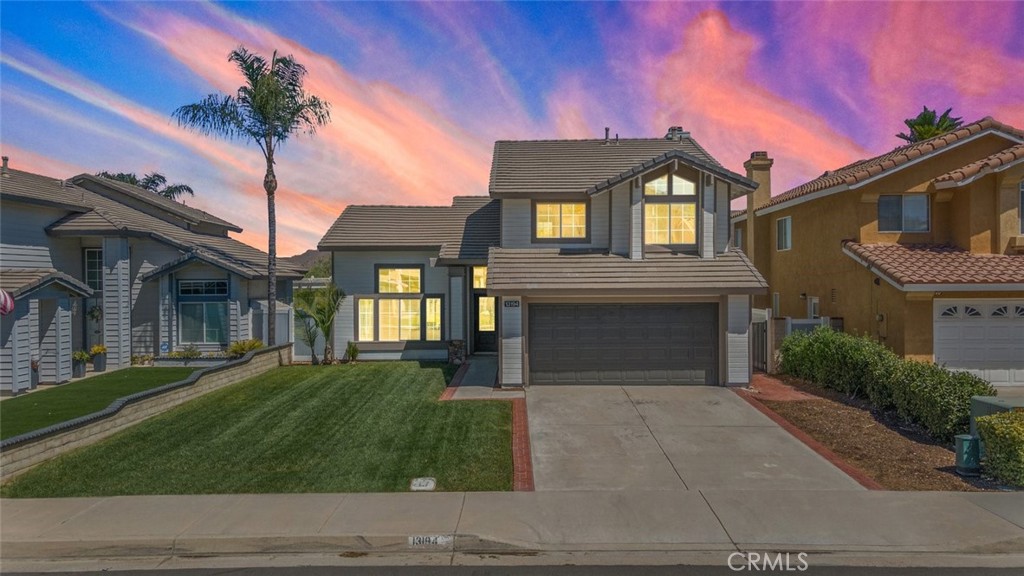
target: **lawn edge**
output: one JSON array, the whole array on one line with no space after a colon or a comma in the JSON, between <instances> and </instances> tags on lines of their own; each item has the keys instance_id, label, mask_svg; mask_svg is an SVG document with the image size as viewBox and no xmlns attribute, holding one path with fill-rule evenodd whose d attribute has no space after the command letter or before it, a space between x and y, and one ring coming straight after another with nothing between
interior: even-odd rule
<instances>
[{"instance_id":1,"label":"lawn edge","mask_svg":"<svg viewBox=\"0 0 1024 576\"><path fill-rule=\"evenodd\" d=\"M812 450L838 468L866 489L871 490L886 490L886 488L860 469L850 464L829 448L815 439L806 432L777 413L769 408L754 397L749 391L742 389L733 389L736 394L756 409L781 427Z\"/></svg>"}]
</instances>

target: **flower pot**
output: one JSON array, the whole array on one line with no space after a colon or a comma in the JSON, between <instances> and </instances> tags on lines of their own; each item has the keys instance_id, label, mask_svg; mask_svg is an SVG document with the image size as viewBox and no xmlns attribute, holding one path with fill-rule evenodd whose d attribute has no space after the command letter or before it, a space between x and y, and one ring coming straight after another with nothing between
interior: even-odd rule
<instances>
[{"instance_id":1,"label":"flower pot","mask_svg":"<svg viewBox=\"0 0 1024 576\"><path fill-rule=\"evenodd\" d=\"M75 361L73 363L73 378L83 378L86 373L86 366L85 362Z\"/></svg>"},{"instance_id":2,"label":"flower pot","mask_svg":"<svg viewBox=\"0 0 1024 576\"><path fill-rule=\"evenodd\" d=\"M106 368L106 354L98 354L92 357L93 367L95 372L104 372Z\"/></svg>"}]
</instances>

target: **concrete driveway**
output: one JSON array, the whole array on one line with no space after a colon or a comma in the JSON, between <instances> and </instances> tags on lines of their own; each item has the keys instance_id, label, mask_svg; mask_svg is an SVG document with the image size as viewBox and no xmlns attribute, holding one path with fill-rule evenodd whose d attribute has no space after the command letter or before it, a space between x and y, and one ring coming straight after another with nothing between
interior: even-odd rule
<instances>
[{"instance_id":1,"label":"concrete driveway","mask_svg":"<svg viewBox=\"0 0 1024 576\"><path fill-rule=\"evenodd\" d=\"M528 416L536 490L613 490L630 489L675 490L731 489L736 490L858 490L861 486L729 390L715 387L532 386L527 392Z\"/></svg>"}]
</instances>

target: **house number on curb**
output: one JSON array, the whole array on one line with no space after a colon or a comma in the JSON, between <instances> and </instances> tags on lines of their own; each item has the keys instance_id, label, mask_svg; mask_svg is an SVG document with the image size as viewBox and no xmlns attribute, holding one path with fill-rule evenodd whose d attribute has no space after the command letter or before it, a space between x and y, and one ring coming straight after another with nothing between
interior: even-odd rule
<instances>
[{"instance_id":1,"label":"house number on curb","mask_svg":"<svg viewBox=\"0 0 1024 576\"><path fill-rule=\"evenodd\" d=\"M411 547L451 547L454 539L454 535L419 535L415 536L409 536L408 541L408 545Z\"/></svg>"}]
</instances>

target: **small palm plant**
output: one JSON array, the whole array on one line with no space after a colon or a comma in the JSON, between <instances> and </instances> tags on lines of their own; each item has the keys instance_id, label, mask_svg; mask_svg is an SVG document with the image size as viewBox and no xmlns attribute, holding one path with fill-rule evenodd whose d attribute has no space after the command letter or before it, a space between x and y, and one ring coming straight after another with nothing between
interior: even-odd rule
<instances>
[{"instance_id":1,"label":"small palm plant","mask_svg":"<svg viewBox=\"0 0 1024 576\"><path fill-rule=\"evenodd\" d=\"M904 124L908 127L908 132L896 134L897 137L910 143L918 142L932 138L960 128L963 123L961 117L951 117L952 108L948 108L941 116L937 116L937 111L926 107L916 117L904 119Z\"/></svg>"},{"instance_id":2,"label":"small palm plant","mask_svg":"<svg viewBox=\"0 0 1024 576\"><path fill-rule=\"evenodd\" d=\"M319 288L307 288L296 290L293 296L296 312L304 322L310 321L319 333L323 333L325 341L323 359L323 364L330 364L334 362L332 329L337 312L345 298L344 292L336 286L332 284ZM315 358L314 337L310 346Z\"/></svg>"}]
</instances>

